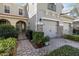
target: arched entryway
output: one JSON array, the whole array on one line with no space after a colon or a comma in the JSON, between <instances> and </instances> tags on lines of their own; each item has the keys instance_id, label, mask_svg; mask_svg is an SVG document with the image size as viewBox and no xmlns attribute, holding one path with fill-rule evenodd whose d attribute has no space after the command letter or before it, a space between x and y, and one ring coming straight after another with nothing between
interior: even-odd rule
<instances>
[{"instance_id":1,"label":"arched entryway","mask_svg":"<svg viewBox=\"0 0 79 59\"><path fill-rule=\"evenodd\" d=\"M10 26L10 22L8 20L4 19L0 19L0 24L9 24Z\"/></svg>"},{"instance_id":2,"label":"arched entryway","mask_svg":"<svg viewBox=\"0 0 79 59\"><path fill-rule=\"evenodd\" d=\"M18 31L19 32L25 32L26 30L26 23L23 21L18 21L16 24L16 28Z\"/></svg>"}]
</instances>

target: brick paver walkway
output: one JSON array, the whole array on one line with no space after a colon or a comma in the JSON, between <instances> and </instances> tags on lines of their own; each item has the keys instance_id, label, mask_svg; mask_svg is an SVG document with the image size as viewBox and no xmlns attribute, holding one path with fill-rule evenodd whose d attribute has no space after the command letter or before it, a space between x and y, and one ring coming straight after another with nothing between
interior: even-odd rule
<instances>
[{"instance_id":1,"label":"brick paver walkway","mask_svg":"<svg viewBox=\"0 0 79 59\"><path fill-rule=\"evenodd\" d=\"M79 48L79 42L77 42L65 39L61 38L56 38L54 39L50 39L49 45L45 47L39 49L35 49L28 40L22 40L18 41L17 54L19 56L42 56L48 53L49 52L54 50L60 47L65 45L69 45L75 47L75 48Z\"/></svg>"},{"instance_id":2,"label":"brick paver walkway","mask_svg":"<svg viewBox=\"0 0 79 59\"><path fill-rule=\"evenodd\" d=\"M24 33L20 33L18 37L17 46L18 44L17 49L17 55L20 56L34 56L43 55L47 54L47 49L46 51L47 46L46 48L35 49L32 45L27 38Z\"/></svg>"},{"instance_id":3,"label":"brick paver walkway","mask_svg":"<svg viewBox=\"0 0 79 59\"><path fill-rule=\"evenodd\" d=\"M22 40L18 41L17 54L19 56L34 56L45 55L47 52L48 51L44 49L46 48L35 49L28 40Z\"/></svg>"}]
</instances>

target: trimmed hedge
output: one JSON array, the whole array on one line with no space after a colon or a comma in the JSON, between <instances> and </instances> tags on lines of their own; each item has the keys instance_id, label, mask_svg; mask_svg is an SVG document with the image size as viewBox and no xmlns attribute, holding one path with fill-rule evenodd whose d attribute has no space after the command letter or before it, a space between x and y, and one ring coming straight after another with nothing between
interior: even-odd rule
<instances>
[{"instance_id":1,"label":"trimmed hedge","mask_svg":"<svg viewBox=\"0 0 79 59\"><path fill-rule=\"evenodd\" d=\"M12 55L12 51L10 51L16 47L16 39L15 38L11 38L3 39L3 37L1 41L0 39L0 56L7 56Z\"/></svg>"},{"instance_id":2,"label":"trimmed hedge","mask_svg":"<svg viewBox=\"0 0 79 59\"><path fill-rule=\"evenodd\" d=\"M11 25L3 24L1 25L0 26L0 37L8 38L9 37L17 37L18 34L15 27Z\"/></svg>"},{"instance_id":3,"label":"trimmed hedge","mask_svg":"<svg viewBox=\"0 0 79 59\"><path fill-rule=\"evenodd\" d=\"M64 35L64 38L67 39L74 40L75 41L79 41L79 35Z\"/></svg>"},{"instance_id":4,"label":"trimmed hedge","mask_svg":"<svg viewBox=\"0 0 79 59\"><path fill-rule=\"evenodd\" d=\"M68 45L64 45L66 46L63 46L53 51L49 52L46 56L79 56L79 49L73 47Z\"/></svg>"}]
</instances>

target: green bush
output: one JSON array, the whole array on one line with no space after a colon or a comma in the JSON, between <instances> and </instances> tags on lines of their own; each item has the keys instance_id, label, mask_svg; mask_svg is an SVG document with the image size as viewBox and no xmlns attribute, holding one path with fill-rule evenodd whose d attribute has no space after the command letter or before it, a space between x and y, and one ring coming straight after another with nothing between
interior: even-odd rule
<instances>
[{"instance_id":1,"label":"green bush","mask_svg":"<svg viewBox=\"0 0 79 59\"><path fill-rule=\"evenodd\" d=\"M67 39L74 40L75 41L79 41L79 35L64 35L64 38Z\"/></svg>"},{"instance_id":2,"label":"green bush","mask_svg":"<svg viewBox=\"0 0 79 59\"><path fill-rule=\"evenodd\" d=\"M71 35L64 35L64 38L67 39L73 39L75 38Z\"/></svg>"},{"instance_id":3,"label":"green bush","mask_svg":"<svg viewBox=\"0 0 79 59\"><path fill-rule=\"evenodd\" d=\"M33 43L38 44L42 43L43 45L44 41L44 33L42 32L33 32L32 34L33 40L32 38Z\"/></svg>"},{"instance_id":4,"label":"green bush","mask_svg":"<svg viewBox=\"0 0 79 59\"><path fill-rule=\"evenodd\" d=\"M45 37L44 38L44 42L48 42L49 41L49 37L47 36Z\"/></svg>"},{"instance_id":5,"label":"green bush","mask_svg":"<svg viewBox=\"0 0 79 59\"><path fill-rule=\"evenodd\" d=\"M17 37L17 33L16 29L11 25L3 24L1 25L0 26L0 37L8 38L9 37Z\"/></svg>"},{"instance_id":6,"label":"green bush","mask_svg":"<svg viewBox=\"0 0 79 59\"><path fill-rule=\"evenodd\" d=\"M27 30L26 33L27 38L30 40L32 40L32 35L33 31L31 30Z\"/></svg>"},{"instance_id":7,"label":"green bush","mask_svg":"<svg viewBox=\"0 0 79 59\"><path fill-rule=\"evenodd\" d=\"M13 50L16 46L16 39L14 38L6 38L8 39L4 39L0 40L0 55L10 55L10 52L12 48Z\"/></svg>"},{"instance_id":8,"label":"green bush","mask_svg":"<svg viewBox=\"0 0 79 59\"><path fill-rule=\"evenodd\" d=\"M49 52L46 56L79 56L79 49L73 47L68 45L64 45L66 46L63 46L53 51Z\"/></svg>"}]
</instances>

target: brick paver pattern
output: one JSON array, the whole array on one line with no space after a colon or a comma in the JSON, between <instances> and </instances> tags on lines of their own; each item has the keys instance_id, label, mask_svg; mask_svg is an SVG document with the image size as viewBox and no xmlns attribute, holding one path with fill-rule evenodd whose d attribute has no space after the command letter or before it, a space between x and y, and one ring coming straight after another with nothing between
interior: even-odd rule
<instances>
[{"instance_id":1,"label":"brick paver pattern","mask_svg":"<svg viewBox=\"0 0 79 59\"><path fill-rule=\"evenodd\" d=\"M79 48L79 42L77 42L65 39L61 38L56 38L54 39L50 39L49 44L49 45L42 48L36 49L35 49L29 41L30 40L22 40L18 41L17 54L17 56L41 56L45 55L51 51L52 51L60 47L65 45L69 45L75 47L75 48Z\"/></svg>"}]
</instances>

